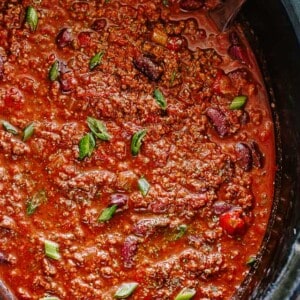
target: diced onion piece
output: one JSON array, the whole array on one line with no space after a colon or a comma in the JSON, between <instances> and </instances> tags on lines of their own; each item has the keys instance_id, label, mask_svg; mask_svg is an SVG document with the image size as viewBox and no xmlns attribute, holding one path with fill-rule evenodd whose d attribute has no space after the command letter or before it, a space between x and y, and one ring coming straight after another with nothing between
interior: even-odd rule
<instances>
[{"instance_id":1,"label":"diced onion piece","mask_svg":"<svg viewBox=\"0 0 300 300\"><path fill-rule=\"evenodd\" d=\"M114 298L121 299L125 299L129 297L135 290L138 286L138 283L136 282L132 282L128 283L124 283L119 287L114 296Z\"/></svg>"},{"instance_id":2,"label":"diced onion piece","mask_svg":"<svg viewBox=\"0 0 300 300\"><path fill-rule=\"evenodd\" d=\"M147 178L141 177L138 181L138 186L140 190L142 195L145 197L148 193L150 189L150 187L151 187L149 183L146 179Z\"/></svg>"},{"instance_id":3,"label":"diced onion piece","mask_svg":"<svg viewBox=\"0 0 300 300\"><path fill-rule=\"evenodd\" d=\"M45 255L48 257L56 260L60 260L61 258L61 256L59 252L59 245L55 242L49 240L45 240L44 243L44 247Z\"/></svg>"},{"instance_id":4,"label":"diced onion piece","mask_svg":"<svg viewBox=\"0 0 300 300\"><path fill-rule=\"evenodd\" d=\"M144 129L135 133L132 138L131 143L131 152L133 156L135 156L139 153L142 143L142 141L145 136L147 132L145 129Z\"/></svg>"},{"instance_id":5,"label":"diced onion piece","mask_svg":"<svg viewBox=\"0 0 300 300\"><path fill-rule=\"evenodd\" d=\"M183 288L176 297L175 300L187 300L192 299L195 295L196 294L196 290L192 288Z\"/></svg>"},{"instance_id":6,"label":"diced onion piece","mask_svg":"<svg viewBox=\"0 0 300 300\"><path fill-rule=\"evenodd\" d=\"M162 92L157 88L155 89L153 94L154 98L159 106L164 110L166 110L167 106L167 103L165 98Z\"/></svg>"},{"instance_id":7,"label":"diced onion piece","mask_svg":"<svg viewBox=\"0 0 300 300\"><path fill-rule=\"evenodd\" d=\"M153 42L158 44L164 46L167 44L168 36L166 33L161 30L157 28L155 28L152 33L151 39Z\"/></svg>"},{"instance_id":8,"label":"diced onion piece","mask_svg":"<svg viewBox=\"0 0 300 300\"><path fill-rule=\"evenodd\" d=\"M116 211L118 207L117 205L113 205L109 207L108 207L102 211L102 212L98 219L98 222L103 222L108 221L112 218Z\"/></svg>"},{"instance_id":9,"label":"diced onion piece","mask_svg":"<svg viewBox=\"0 0 300 300\"><path fill-rule=\"evenodd\" d=\"M35 31L37 29L38 21L38 16L37 12L33 6L29 6L27 7L26 16L26 22L29 26L31 30L31 31Z\"/></svg>"},{"instance_id":10,"label":"diced onion piece","mask_svg":"<svg viewBox=\"0 0 300 300\"><path fill-rule=\"evenodd\" d=\"M231 103L229 107L231 110L235 110L242 109L245 105L247 101L247 96L238 96L234 98Z\"/></svg>"}]
</instances>

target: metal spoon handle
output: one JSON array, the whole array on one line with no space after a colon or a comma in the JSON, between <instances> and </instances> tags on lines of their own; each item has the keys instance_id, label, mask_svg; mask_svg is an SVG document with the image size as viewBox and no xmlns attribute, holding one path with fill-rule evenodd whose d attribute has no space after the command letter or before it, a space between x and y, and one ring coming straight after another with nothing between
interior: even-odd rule
<instances>
[{"instance_id":1,"label":"metal spoon handle","mask_svg":"<svg viewBox=\"0 0 300 300\"><path fill-rule=\"evenodd\" d=\"M210 13L211 18L212 18L219 29L221 31L225 31L231 24L240 10L242 6L246 1L247 0L226 0L225 2L212 11Z\"/></svg>"}]
</instances>

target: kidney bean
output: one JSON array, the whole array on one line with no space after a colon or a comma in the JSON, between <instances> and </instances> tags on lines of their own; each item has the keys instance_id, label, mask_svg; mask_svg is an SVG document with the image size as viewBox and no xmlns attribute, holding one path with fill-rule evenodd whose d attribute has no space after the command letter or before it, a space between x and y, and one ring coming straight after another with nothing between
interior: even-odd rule
<instances>
[{"instance_id":1,"label":"kidney bean","mask_svg":"<svg viewBox=\"0 0 300 300\"><path fill-rule=\"evenodd\" d=\"M242 45L238 36L236 33L237 32L232 32L229 37L229 39L231 43L231 45L228 50L228 54L230 55L232 59L237 60L245 64L249 64L249 59L248 54L246 48Z\"/></svg>"},{"instance_id":2,"label":"kidney bean","mask_svg":"<svg viewBox=\"0 0 300 300\"><path fill-rule=\"evenodd\" d=\"M219 135L221 137L222 137L226 136L229 132L229 124L227 119L223 112L216 108L208 108L206 112L206 114L208 117L213 126Z\"/></svg>"},{"instance_id":3,"label":"kidney bean","mask_svg":"<svg viewBox=\"0 0 300 300\"><path fill-rule=\"evenodd\" d=\"M120 208L126 205L128 201L128 196L125 194L113 194L112 196L111 194L110 200L110 204L113 205L117 205L118 208Z\"/></svg>"},{"instance_id":4,"label":"kidney bean","mask_svg":"<svg viewBox=\"0 0 300 300\"><path fill-rule=\"evenodd\" d=\"M258 168L262 168L264 162L263 155L260 150L258 144L255 142L253 141L249 143L249 145L251 149L253 162L253 166L257 167Z\"/></svg>"},{"instance_id":5,"label":"kidney bean","mask_svg":"<svg viewBox=\"0 0 300 300\"><path fill-rule=\"evenodd\" d=\"M91 26L91 30L92 29L98 32L102 32L105 28L107 24L107 23L106 19L102 18L100 19L96 19Z\"/></svg>"},{"instance_id":6,"label":"kidney bean","mask_svg":"<svg viewBox=\"0 0 300 300\"><path fill-rule=\"evenodd\" d=\"M63 48L71 44L72 40L73 42L72 30L68 28L63 28L58 34L56 38L56 42L58 47L61 48Z\"/></svg>"},{"instance_id":7,"label":"kidney bean","mask_svg":"<svg viewBox=\"0 0 300 300\"><path fill-rule=\"evenodd\" d=\"M181 9L188 11L192 11L200 9L203 6L204 2L203 0L181 0L179 4Z\"/></svg>"},{"instance_id":8,"label":"kidney bean","mask_svg":"<svg viewBox=\"0 0 300 300\"><path fill-rule=\"evenodd\" d=\"M243 170L247 172L251 170L253 165L252 152L249 146L245 143L244 143L241 142L236 144L235 148L237 156L237 160L238 164Z\"/></svg>"},{"instance_id":9,"label":"kidney bean","mask_svg":"<svg viewBox=\"0 0 300 300\"><path fill-rule=\"evenodd\" d=\"M213 205L213 209L215 214L218 215L219 215L228 211L232 209L234 207L231 204L227 203L224 201L216 201Z\"/></svg>"},{"instance_id":10,"label":"kidney bean","mask_svg":"<svg viewBox=\"0 0 300 300\"><path fill-rule=\"evenodd\" d=\"M122 248L121 253L123 259L124 265L125 268L129 268L133 267L134 263L133 259L136 254L138 247L138 238L132 235L129 235L125 240Z\"/></svg>"},{"instance_id":11,"label":"kidney bean","mask_svg":"<svg viewBox=\"0 0 300 300\"><path fill-rule=\"evenodd\" d=\"M143 219L137 222L137 223L134 227L134 231L133 231L135 235L143 237L147 237L155 233L156 229L161 227L165 227L169 225L169 219L165 218L153 218L151 219Z\"/></svg>"},{"instance_id":12,"label":"kidney bean","mask_svg":"<svg viewBox=\"0 0 300 300\"><path fill-rule=\"evenodd\" d=\"M136 69L140 71L142 73L152 81L158 81L161 77L163 73L162 67L159 65L152 59L151 58L144 55L141 55L136 58L133 59L133 63Z\"/></svg>"}]
</instances>

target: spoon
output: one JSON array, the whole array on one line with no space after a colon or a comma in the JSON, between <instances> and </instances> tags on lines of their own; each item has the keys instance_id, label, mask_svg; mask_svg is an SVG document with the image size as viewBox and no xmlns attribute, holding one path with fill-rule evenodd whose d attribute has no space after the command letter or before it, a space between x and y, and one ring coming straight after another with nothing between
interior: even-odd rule
<instances>
[{"instance_id":1,"label":"spoon","mask_svg":"<svg viewBox=\"0 0 300 300\"><path fill-rule=\"evenodd\" d=\"M240 10L242 6L246 1L247 0L225 0L222 4L217 7L217 8L210 12L210 16L217 26L220 31L226 31L233 21Z\"/></svg>"}]
</instances>

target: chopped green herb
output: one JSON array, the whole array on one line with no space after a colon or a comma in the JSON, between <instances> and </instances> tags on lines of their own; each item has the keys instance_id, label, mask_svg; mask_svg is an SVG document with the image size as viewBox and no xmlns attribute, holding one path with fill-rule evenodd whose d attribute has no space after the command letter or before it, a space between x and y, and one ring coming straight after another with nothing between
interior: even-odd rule
<instances>
[{"instance_id":1,"label":"chopped green herb","mask_svg":"<svg viewBox=\"0 0 300 300\"><path fill-rule=\"evenodd\" d=\"M256 256L251 255L248 259L246 263L247 266L252 266L256 263L257 259Z\"/></svg>"},{"instance_id":2,"label":"chopped green herb","mask_svg":"<svg viewBox=\"0 0 300 300\"><path fill-rule=\"evenodd\" d=\"M231 103L229 107L231 110L235 110L242 109L245 105L247 100L247 96L238 96L234 98Z\"/></svg>"},{"instance_id":3,"label":"chopped green herb","mask_svg":"<svg viewBox=\"0 0 300 300\"><path fill-rule=\"evenodd\" d=\"M161 91L157 88L154 91L154 97L158 105L164 110L167 108L167 103L164 96Z\"/></svg>"},{"instance_id":4,"label":"chopped green herb","mask_svg":"<svg viewBox=\"0 0 300 300\"><path fill-rule=\"evenodd\" d=\"M62 257L61 256L59 252L59 245L55 242L49 240L45 240L44 243L44 247L45 255L48 257L53 259L58 260Z\"/></svg>"},{"instance_id":5,"label":"chopped green herb","mask_svg":"<svg viewBox=\"0 0 300 300\"><path fill-rule=\"evenodd\" d=\"M148 193L150 189L150 187L151 187L149 183L146 179L147 178L141 177L138 181L138 186L140 190L142 195L145 197Z\"/></svg>"},{"instance_id":6,"label":"chopped green herb","mask_svg":"<svg viewBox=\"0 0 300 300\"><path fill-rule=\"evenodd\" d=\"M3 128L8 132L13 134L16 135L18 134L18 129L8 122L6 121L2 121Z\"/></svg>"},{"instance_id":7,"label":"chopped green herb","mask_svg":"<svg viewBox=\"0 0 300 300\"><path fill-rule=\"evenodd\" d=\"M33 195L31 199L29 199L28 203L27 201L26 214L29 215L29 216L33 214L39 206L47 201L47 196L45 191L43 190L41 190L39 191Z\"/></svg>"},{"instance_id":8,"label":"chopped green herb","mask_svg":"<svg viewBox=\"0 0 300 300\"><path fill-rule=\"evenodd\" d=\"M167 7L169 4L168 0L162 0L163 5Z\"/></svg>"},{"instance_id":9,"label":"chopped green herb","mask_svg":"<svg viewBox=\"0 0 300 300\"><path fill-rule=\"evenodd\" d=\"M108 207L102 211L102 212L98 219L98 222L104 222L110 220L112 218L116 211L118 206L116 205L111 205L113 206Z\"/></svg>"},{"instance_id":10,"label":"chopped green herb","mask_svg":"<svg viewBox=\"0 0 300 300\"><path fill-rule=\"evenodd\" d=\"M177 227L178 232L175 237L175 240L177 240L184 236L184 235L187 231L187 226L186 224L182 224Z\"/></svg>"},{"instance_id":11,"label":"chopped green herb","mask_svg":"<svg viewBox=\"0 0 300 300\"><path fill-rule=\"evenodd\" d=\"M131 152L133 156L136 156L139 152L141 147L142 141L145 136L147 132L148 131L144 129L135 133L132 138L131 143Z\"/></svg>"},{"instance_id":12,"label":"chopped green herb","mask_svg":"<svg viewBox=\"0 0 300 300\"><path fill-rule=\"evenodd\" d=\"M136 282L132 282L128 283L124 283L119 287L114 296L114 298L121 299L125 299L129 297L135 290L138 286L138 283Z\"/></svg>"},{"instance_id":13,"label":"chopped green herb","mask_svg":"<svg viewBox=\"0 0 300 300\"><path fill-rule=\"evenodd\" d=\"M101 52L99 52L90 59L89 65L89 69L92 70L101 63L104 53L102 50Z\"/></svg>"},{"instance_id":14,"label":"chopped green herb","mask_svg":"<svg viewBox=\"0 0 300 300\"><path fill-rule=\"evenodd\" d=\"M24 142L30 139L31 135L32 136L34 132L34 123L31 123L24 129L23 134L23 140Z\"/></svg>"},{"instance_id":15,"label":"chopped green herb","mask_svg":"<svg viewBox=\"0 0 300 300\"><path fill-rule=\"evenodd\" d=\"M195 296L196 292L196 290L192 288L183 288L177 295L174 300L187 300L191 299Z\"/></svg>"},{"instance_id":16,"label":"chopped green herb","mask_svg":"<svg viewBox=\"0 0 300 300\"><path fill-rule=\"evenodd\" d=\"M170 82L170 86L173 86L175 80L177 75L177 72L175 71L173 71L171 75Z\"/></svg>"},{"instance_id":17,"label":"chopped green herb","mask_svg":"<svg viewBox=\"0 0 300 300\"><path fill-rule=\"evenodd\" d=\"M53 81L57 80L60 74L59 69L59 61L56 60L52 65L49 71L49 75L48 75L50 80Z\"/></svg>"},{"instance_id":18,"label":"chopped green herb","mask_svg":"<svg viewBox=\"0 0 300 300\"><path fill-rule=\"evenodd\" d=\"M96 144L94 137L92 133L88 133L80 140L79 145L79 159L81 160L85 158L86 157L90 157L92 153L95 148Z\"/></svg>"},{"instance_id":19,"label":"chopped green herb","mask_svg":"<svg viewBox=\"0 0 300 300\"><path fill-rule=\"evenodd\" d=\"M54 296L45 296L45 297L38 299L41 300L59 300L59 298Z\"/></svg>"},{"instance_id":20,"label":"chopped green herb","mask_svg":"<svg viewBox=\"0 0 300 300\"><path fill-rule=\"evenodd\" d=\"M31 31L35 31L37 29L38 21L38 16L37 12L34 7L30 6L27 7L26 16L26 22L29 26L31 30Z\"/></svg>"},{"instance_id":21,"label":"chopped green herb","mask_svg":"<svg viewBox=\"0 0 300 300\"><path fill-rule=\"evenodd\" d=\"M107 131L105 124L99 120L96 119L91 117L87 117L87 122L88 126L94 135L98 138L102 140L106 141L110 140L111 137Z\"/></svg>"}]
</instances>

